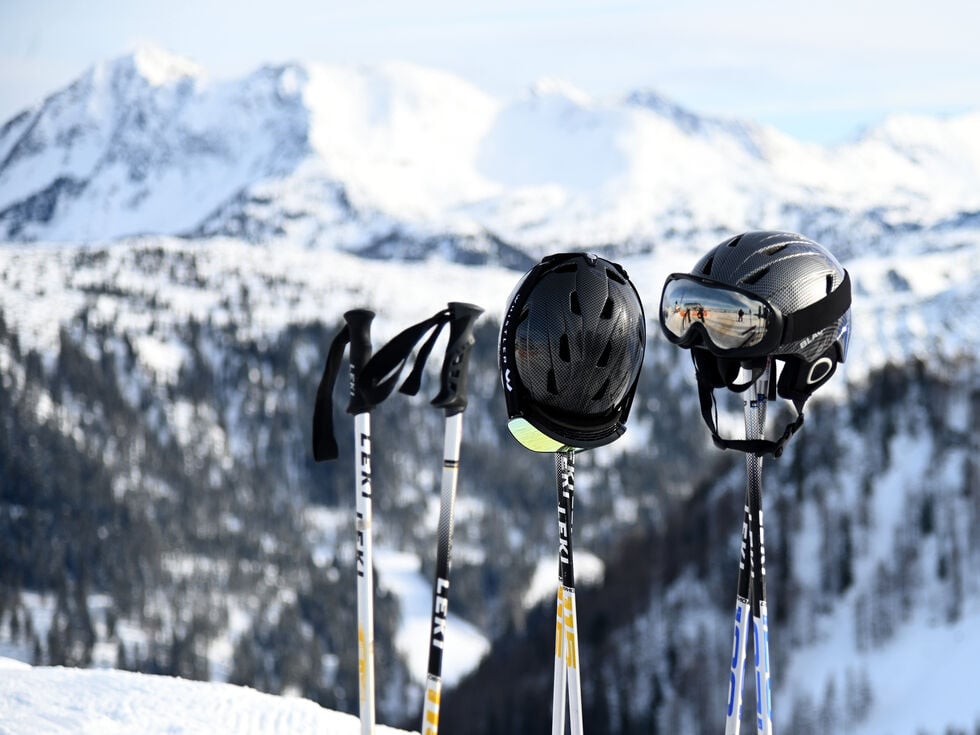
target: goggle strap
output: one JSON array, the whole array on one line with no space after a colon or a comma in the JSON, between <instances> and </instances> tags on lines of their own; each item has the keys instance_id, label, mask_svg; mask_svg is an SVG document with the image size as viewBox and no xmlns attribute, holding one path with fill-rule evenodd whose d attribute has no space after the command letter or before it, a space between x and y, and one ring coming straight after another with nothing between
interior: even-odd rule
<instances>
[{"instance_id":1,"label":"goggle strap","mask_svg":"<svg viewBox=\"0 0 980 735\"><path fill-rule=\"evenodd\" d=\"M700 408L703 419L711 432L714 445L721 449L730 449L753 454L760 457L771 453L776 459L782 454L786 445L791 438L802 426L804 422L803 408L806 400L794 400L793 405L797 412L797 418L787 425L781 437L776 440L766 440L728 439L721 436L717 430L717 408L713 388L698 374L697 379Z\"/></svg>"},{"instance_id":2,"label":"goggle strap","mask_svg":"<svg viewBox=\"0 0 980 735\"><path fill-rule=\"evenodd\" d=\"M818 332L832 322L844 315L851 305L851 284L848 272L845 269L843 279L839 286L823 298L792 314L784 317L784 327L782 341L785 344L797 341Z\"/></svg>"}]
</instances>

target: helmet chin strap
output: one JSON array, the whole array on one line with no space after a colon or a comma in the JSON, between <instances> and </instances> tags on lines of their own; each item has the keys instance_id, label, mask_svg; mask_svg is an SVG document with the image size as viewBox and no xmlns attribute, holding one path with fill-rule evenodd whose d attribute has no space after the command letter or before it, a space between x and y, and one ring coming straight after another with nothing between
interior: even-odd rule
<instances>
[{"instance_id":1,"label":"helmet chin strap","mask_svg":"<svg viewBox=\"0 0 980 735\"><path fill-rule=\"evenodd\" d=\"M803 408L807 398L794 398L792 402L797 413L796 419L787 425L781 437L776 440L754 439L730 439L722 437L717 430L717 407L714 395L715 385L705 375L695 359L696 374L701 414L705 423L711 432L715 446L722 449L731 449L753 454L760 457L770 453L778 459L790 439L804 424ZM725 385L734 392L743 392L751 387L755 382L768 368L769 359L764 358L756 361L747 361L742 365L752 373L748 381L741 383L726 380ZM768 386L769 400L774 400L776 396L776 381L771 379Z\"/></svg>"}]
</instances>

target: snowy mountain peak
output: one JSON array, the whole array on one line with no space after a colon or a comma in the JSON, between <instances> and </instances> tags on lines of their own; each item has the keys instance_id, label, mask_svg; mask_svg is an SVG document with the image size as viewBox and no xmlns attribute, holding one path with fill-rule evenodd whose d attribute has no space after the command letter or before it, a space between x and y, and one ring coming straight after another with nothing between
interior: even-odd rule
<instances>
[{"instance_id":1,"label":"snowy mountain peak","mask_svg":"<svg viewBox=\"0 0 980 735\"><path fill-rule=\"evenodd\" d=\"M558 78L546 77L538 80L528 88L527 95L530 99L552 97L566 100L571 103L580 107L586 108L594 106L594 100L589 94L567 81Z\"/></svg>"},{"instance_id":2,"label":"snowy mountain peak","mask_svg":"<svg viewBox=\"0 0 980 735\"><path fill-rule=\"evenodd\" d=\"M694 136L721 136L735 141L753 158L766 159L767 139L773 133L754 123L737 119L712 117L695 113L653 90L647 89L639 89L631 92L624 100L625 105L650 111L670 121L686 134Z\"/></svg>"},{"instance_id":3,"label":"snowy mountain peak","mask_svg":"<svg viewBox=\"0 0 980 735\"><path fill-rule=\"evenodd\" d=\"M365 68L304 63L269 64L240 79L204 83L201 69L187 60L148 45L96 67L37 107L0 127L0 240L108 240L138 233L203 237L218 234L298 241L306 245L396 257L400 250L418 257L450 239L485 238L530 259L556 247L652 249L670 244L713 243L725 232L753 229L790 229L806 232L844 256L869 249L894 249L895 233L975 222L980 203L980 114L947 119L893 119L858 143L831 149L805 144L752 122L700 115L650 90L637 90L620 101L597 100L563 80L541 79L516 99L499 100L453 74L399 61Z\"/></svg>"},{"instance_id":4,"label":"snowy mountain peak","mask_svg":"<svg viewBox=\"0 0 980 735\"><path fill-rule=\"evenodd\" d=\"M680 126L694 129L701 126L704 118L681 106L652 89L638 89L629 93L624 100L626 105L648 109L674 120Z\"/></svg>"},{"instance_id":5,"label":"snowy mountain peak","mask_svg":"<svg viewBox=\"0 0 980 735\"><path fill-rule=\"evenodd\" d=\"M204 76L204 69L191 60L172 53L151 43L142 43L131 52L109 63L109 66L119 70L124 69L131 69L152 86L161 86L187 78L199 78Z\"/></svg>"},{"instance_id":6,"label":"snowy mountain peak","mask_svg":"<svg viewBox=\"0 0 980 735\"><path fill-rule=\"evenodd\" d=\"M906 114L890 115L878 126L866 132L858 142L868 147L885 146L918 165L953 167L971 177L975 187L980 188L980 110L947 117L940 117Z\"/></svg>"}]
</instances>

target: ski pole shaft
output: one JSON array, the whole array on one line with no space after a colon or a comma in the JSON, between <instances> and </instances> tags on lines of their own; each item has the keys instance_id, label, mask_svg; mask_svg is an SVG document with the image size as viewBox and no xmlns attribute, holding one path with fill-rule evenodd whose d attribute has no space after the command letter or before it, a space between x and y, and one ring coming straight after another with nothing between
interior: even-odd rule
<instances>
[{"instance_id":1,"label":"ski pole shaft","mask_svg":"<svg viewBox=\"0 0 980 735\"><path fill-rule=\"evenodd\" d=\"M564 735L565 729L565 716L567 673L564 656L565 648L564 605L564 586L559 582L557 594L555 659L554 666L552 735Z\"/></svg>"},{"instance_id":2,"label":"ski pole shaft","mask_svg":"<svg viewBox=\"0 0 980 735\"><path fill-rule=\"evenodd\" d=\"M755 716L757 735L772 735L770 670L769 672L768 620L766 600L764 531L762 503L762 457L751 453L746 453L747 496L750 525L751 590L756 701ZM745 433L747 439L764 439L764 434L771 365L771 361L749 391L744 402Z\"/></svg>"},{"instance_id":3,"label":"ski pole shaft","mask_svg":"<svg viewBox=\"0 0 980 735\"><path fill-rule=\"evenodd\" d=\"M453 302L449 304L450 332L440 377L440 390L431 404L444 410L446 417L437 547L428 665L421 731L423 735L437 735L438 731L441 693L443 656L448 615L450 576L454 521L454 510L458 479L463 413L467 405L467 374L470 351L475 342L472 326L484 309L471 304Z\"/></svg>"},{"instance_id":4,"label":"ski pole shaft","mask_svg":"<svg viewBox=\"0 0 980 735\"><path fill-rule=\"evenodd\" d=\"M356 549L358 637L359 711L362 735L373 735L375 726L373 578L371 452L370 404L365 400L358 386L358 379L361 370L371 356L370 328L374 313L367 310L358 309L344 313L350 335L350 379L351 397L347 411L354 414L354 444L356 519Z\"/></svg>"},{"instance_id":5,"label":"ski pole shaft","mask_svg":"<svg viewBox=\"0 0 980 735\"><path fill-rule=\"evenodd\" d=\"M583 731L583 721L575 597L575 586L572 536L574 504L574 450L560 451L555 454L556 478L558 489L559 566L558 623L561 631L561 652L556 642L556 662L555 685L561 689L553 695L553 733L563 733L564 725L566 684L568 697L570 726L572 735L581 735ZM559 665L563 672L559 673Z\"/></svg>"},{"instance_id":6,"label":"ski pole shaft","mask_svg":"<svg viewBox=\"0 0 980 735\"><path fill-rule=\"evenodd\" d=\"M730 671L728 704L725 735L738 735L740 729L745 670L748 624L750 616L750 570L748 566L750 561L749 538L751 523L747 497L744 506L738 581L737 601L735 612L731 666Z\"/></svg>"},{"instance_id":7,"label":"ski pole shaft","mask_svg":"<svg viewBox=\"0 0 980 735\"><path fill-rule=\"evenodd\" d=\"M583 718L578 640L577 635L577 612L575 604L575 589L564 588L563 593L565 649L564 654L568 688L570 729L572 735L583 735Z\"/></svg>"},{"instance_id":8,"label":"ski pole shaft","mask_svg":"<svg viewBox=\"0 0 980 735\"><path fill-rule=\"evenodd\" d=\"M443 657L448 614L452 539L454 519L454 509L458 472L461 439L462 413L458 413L446 419L437 553L429 647L428 665L421 732L425 735L437 735L438 731L442 678Z\"/></svg>"},{"instance_id":9,"label":"ski pole shaft","mask_svg":"<svg viewBox=\"0 0 980 735\"><path fill-rule=\"evenodd\" d=\"M363 735L371 735L374 730L375 715L374 700L374 636L373 591L372 496L370 456L371 448L370 413L362 413L355 416L356 505L358 646L359 696L361 730Z\"/></svg>"}]
</instances>

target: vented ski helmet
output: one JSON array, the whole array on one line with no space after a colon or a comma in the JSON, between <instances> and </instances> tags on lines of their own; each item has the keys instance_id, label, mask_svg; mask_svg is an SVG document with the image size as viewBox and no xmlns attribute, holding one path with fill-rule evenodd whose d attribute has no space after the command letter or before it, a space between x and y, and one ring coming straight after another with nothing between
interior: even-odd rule
<instances>
[{"instance_id":1,"label":"vented ski helmet","mask_svg":"<svg viewBox=\"0 0 980 735\"><path fill-rule=\"evenodd\" d=\"M622 435L638 381L646 341L645 318L639 295L621 266L592 254L568 253L548 256L524 275L511 294L499 341L499 363L511 432L526 447L534 451L558 451L566 448L583 449L606 445Z\"/></svg>"},{"instance_id":2,"label":"vented ski helmet","mask_svg":"<svg viewBox=\"0 0 980 735\"><path fill-rule=\"evenodd\" d=\"M742 233L719 244L698 261L690 274L671 274L664 285L660 307L660 323L665 336L673 343L693 350L703 413L717 444L744 449L745 444L721 439L717 434L705 398L714 388L727 387L738 392L752 383L735 384L740 366L760 369L770 358L785 362L776 387L780 396L794 402L799 416L781 440L766 450L778 455L789 436L801 425L803 404L816 389L826 383L846 356L850 333L851 292L849 275L823 246L801 235L784 232L759 231Z\"/></svg>"}]
</instances>

